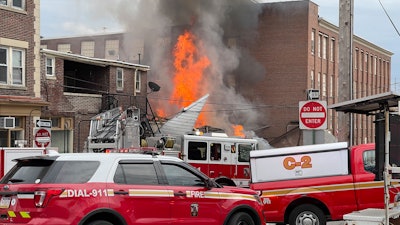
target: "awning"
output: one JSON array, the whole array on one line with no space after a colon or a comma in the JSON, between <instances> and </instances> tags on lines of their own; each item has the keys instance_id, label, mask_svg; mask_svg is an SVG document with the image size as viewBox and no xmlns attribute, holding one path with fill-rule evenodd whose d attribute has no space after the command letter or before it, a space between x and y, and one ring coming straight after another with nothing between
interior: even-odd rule
<instances>
[{"instance_id":1,"label":"awning","mask_svg":"<svg viewBox=\"0 0 400 225\"><path fill-rule=\"evenodd\" d=\"M357 99L347 101L327 106L329 109L333 109L337 111L348 113L367 114L373 114L373 112L385 110L385 107L397 107L399 103L400 99L400 94L391 91L375 95L365 97Z\"/></svg>"}]
</instances>

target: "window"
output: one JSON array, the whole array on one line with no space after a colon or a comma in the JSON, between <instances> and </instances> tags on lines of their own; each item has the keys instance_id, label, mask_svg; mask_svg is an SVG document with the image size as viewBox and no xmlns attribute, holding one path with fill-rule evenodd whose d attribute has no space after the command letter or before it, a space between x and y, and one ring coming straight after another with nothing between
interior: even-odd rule
<instances>
[{"instance_id":1,"label":"window","mask_svg":"<svg viewBox=\"0 0 400 225\"><path fill-rule=\"evenodd\" d=\"M24 85L25 81L25 60L24 62L25 55L25 51L23 50L10 47L0 47L0 84L13 85L17 85L19 86Z\"/></svg>"},{"instance_id":2,"label":"window","mask_svg":"<svg viewBox=\"0 0 400 225\"><path fill-rule=\"evenodd\" d=\"M322 96L325 97L326 97L327 91L327 81L326 83L327 79L327 75L324 73L322 77Z\"/></svg>"},{"instance_id":3,"label":"window","mask_svg":"<svg viewBox=\"0 0 400 225\"><path fill-rule=\"evenodd\" d=\"M363 154L364 169L369 172L374 173L375 167L375 150L367 150L369 151L365 151Z\"/></svg>"},{"instance_id":4,"label":"window","mask_svg":"<svg viewBox=\"0 0 400 225\"><path fill-rule=\"evenodd\" d=\"M55 74L55 58L51 57L46 57L46 75L49 76L54 76Z\"/></svg>"},{"instance_id":5,"label":"window","mask_svg":"<svg viewBox=\"0 0 400 225\"><path fill-rule=\"evenodd\" d=\"M135 72L135 90L136 92L140 92L141 90L141 71L137 70Z\"/></svg>"},{"instance_id":6,"label":"window","mask_svg":"<svg viewBox=\"0 0 400 225\"><path fill-rule=\"evenodd\" d=\"M311 52L313 56L315 52L315 30L313 29L311 33Z\"/></svg>"},{"instance_id":7,"label":"window","mask_svg":"<svg viewBox=\"0 0 400 225\"><path fill-rule=\"evenodd\" d=\"M322 42L321 38L322 40L322 35L320 34L319 33L318 40L318 57L321 57L321 40Z\"/></svg>"},{"instance_id":8,"label":"window","mask_svg":"<svg viewBox=\"0 0 400 225\"><path fill-rule=\"evenodd\" d=\"M63 52L71 52L71 45L69 44L58 44L57 46L57 50Z\"/></svg>"},{"instance_id":9,"label":"window","mask_svg":"<svg viewBox=\"0 0 400 225\"><path fill-rule=\"evenodd\" d=\"M334 62L335 60L335 39L332 38L331 40L330 51L330 61Z\"/></svg>"},{"instance_id":10,"label":"window","mask_svg":"<svg viewBox=\"0 0 400 225\"><path fill-rule=\"evenodd\" d=\"M200 142L190 141L188 144L188 159L191 160L206 160L207 150L207 143L205 142Z\"/></svg>"},{"instance_id":11,"label":"window","mask_svg":"<svg viewBox=\"0 0 400 225\"><path fill-rule=\"evenodd\" d=\"M105 58L108 59L116 60L119 59L119 40L106 40L105 47Z\"/></svg>"},{"instance_id":12,"label":"window","mask_svg":"<svg viewBox=\"0 0 400 225\"><path fill-rule=\"evenodd\" d=\"M19 161L16 167L15 167L10 171L9 175L2 180L2 183L23 183L27 184L42 183L85 183L90 180L100 164L99 162L93 161L58 161L38 159L31 159L29 160Z\"/></svg>"},{"instance_id":13,"label":"window","mask_svg":"<svg viewBox=\"0 0 400 225\"><path fill-rule=\"evenodd\" d=\"M42 183L85 183L89 181L96 171L100 164L100 162L96 161L57 161L50 171L43 179Z\"/></svg>"},{"instance_id":14,"label":"window","mask_svg":"<svg viewBox=\"0 0 400 225\"><path fill-rule=\"evenodd\" d=\"M176 165L168 164L162 164L167 180L168 184L174 186L204 186L205 184L202 179L191 172L183 168Z\"/></svg>"},{"instance_id":15,"label":"window","mask_svg":"<svg viewBox=\"0 0 400 225\"><path fill-rule=\"evenodd\" d=\"M154 166L152 162L150 163L130 163L120 162L116 171L114 178L114 182L120 184L126 184L149 185L158 185L159 183L156 171Z\"/></svg>"},{"instance_id":16,"label":"window","mask_svg":"<svg viewBox=\"0 0 400 225\"><path fill-rule=\"evenodd\" d=\"M358 68L359 56L359 50L357 49L356 48L355 53L354 67L357 71Z\"/></svg>"},{"instance_id":17,"label":"window","mask_svg":"<svg viewBox=\"0 0 400 225\"><path fill-rule=\"evenodd\" d=\"M211 143L210 145L211 149L210 160L215 161L220 161L221 159L221 144L219 143Z\"/></svg>"},{"instance_id":18,"label":"window","mask_svg":"<svg viewBox=\"0 0 400 225\"><path fill-rule=\"evenodd\" d=\"M0 83L7 83L7 60L7 49L1 48L0 49Z\"/></svg>"},{"instance_id":19,"label":"window","mask_svg":"<svg viewBox=\"0 0 400 225\"><path fill-rule=\"evenodd\" d=\"M12 5L13 7L22 9L23 7L23 0L13 0L12 3Z\"/></svg>"},{"instance_id":20,"label":"window","mask_svg":"<svg viewBox=\"0 0 400 225\"><path fill-rule=\"evenodd\" d=\"M324 35L323 39L322 40L322 57L323 59L327 59L327 47L328 37Z\"/></svg>"},{"instance_id":21,"label":"window","mask_svg":"<svg viewBox=\"0 0 400 225\"><path fill-rule=\"evenodd\" d=\"M315 83L314 78L315 80L314 75L314 70L311 70L310 77L310 81L311 85L310 83L310 88L312 89L316 88L315 87L314 81Z\"/></svg>"},{"instance_id":22,"label":"window","mask_svg":"<svg viewBox=\"0 0 400 225\"><path fill-rule=\"evenodd\" d=\"M21 85L22 85L23 73L23 64L22 59L23 61L23 55L22 51L18 50L13 50L12 53L12 84Z\"/></svg>"},{"instance_id":23,"label":"window","mask_svg":"<svg viewBox=\"0 0 400 225\"><path fill-rule=\"evenodd\" d=\"M253 148L251 144L238 144L238 154L239 152L238 161L241 162L250 162L250 152Z\"/></svg>"},{"instance_id":24,"label":"window","mask_svg":"<svg viewBox=\"0 0 400 225\"><path fill-rule=\"evenodd\" d=\"M81 42L81 55L89 57L94 57L94 51L95 43L92 41L85 41Z\"/></svg>"},{"instance_id":25,"label":"window","mask_svg":"<svg viewBox=\"0 0 400 225\"><path fill-rule=\"evenodd\" d=\"M117 90L123 90L124 86L123 87L124 82L123 69L121 68L117 68L116 79L116 84Z\"/></svg>"},{"instance_id":26,"label":"window","mask_svg":"<svg viewBox=\"0 0 400 225\"><path fill-rule=\"evenodd\" d=\"M25 0L0 0L0 5L3 5L11 8L24 10L25 8Z\"/></svg>"},{"instance_id":27,"label":"window","mask_svg":"<svg viewBox=\"0 0 400 225\"><path fill-rule=\"evenodd\" d=\"M61 118L51 118L51 124L52 128L61 128Z\"/></svg>"}]
</instances>

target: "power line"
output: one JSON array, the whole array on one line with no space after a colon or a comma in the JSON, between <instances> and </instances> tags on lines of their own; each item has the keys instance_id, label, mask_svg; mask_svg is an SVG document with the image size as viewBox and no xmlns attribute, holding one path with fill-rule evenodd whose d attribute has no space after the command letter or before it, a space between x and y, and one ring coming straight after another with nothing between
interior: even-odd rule
<instances>
[{"instance_id":1,"label":"power line","mask_svg":"<svg viewBox=\"0 0 400 225\"><path fill-rule=\"evenodd\" d=\"M380 4L386 15L390 21L392 25L396 31L399 36L400 36L400 33L392 20L385 8L380 0L378 0Z\"/></svg>"}]
</instances>

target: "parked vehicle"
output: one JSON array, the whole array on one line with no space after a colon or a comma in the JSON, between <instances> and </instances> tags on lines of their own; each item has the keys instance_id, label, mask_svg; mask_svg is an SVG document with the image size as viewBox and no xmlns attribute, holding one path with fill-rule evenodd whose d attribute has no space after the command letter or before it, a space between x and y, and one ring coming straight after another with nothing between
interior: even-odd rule
<instances>
[{"instance_id":1,"label":"parked vehicle","mask_svg":"<svg viewBox=\"0 0 400 225\"><path fill-rule=\"evenodd\" d=\"M292 225L325 225L328 220L343 220L343 215L351 212L368 208L384 208L384 181L377 176L375 154L375 144L364 144L349 148L347 143L337 143L301 146L254 151L250 151L251 179L250 188L261 193L261 197L264 204L264 212L268 222L275 223L288 223ZM399 190L399 183L390 188L390 201L393 202Z\"/></svg>"},{"instance_id":2,"label":"parked vehicle","mask_svg":"<svg viewBox=\"0 0 400 225\"><path fill-rule=\"evenodd\" d=\"M220 186L195 168L175 157L146 154L100 153L70 153L68 154L57 154L17 159L17 164L0 180L0 224L32 224L61 225L65 224L92 225L164 224L264 225L265 221L262 211L262 204L257 192L244 188Z\"/></svg>"},{"instance_id":3,"label":"parked vehicle","mask_svg":"<svg viewBox=\"0 0 400 225\"><path fill-rule=\"evenodd\" d=\"M17 163L13 161L13 159L30 156L43 155L47 153L49 151L44 148L40 148L20 147L13 147L5 148L1 147L0 150L0 178L4 176L4 175Z\"/></svg>"}]
</instances>

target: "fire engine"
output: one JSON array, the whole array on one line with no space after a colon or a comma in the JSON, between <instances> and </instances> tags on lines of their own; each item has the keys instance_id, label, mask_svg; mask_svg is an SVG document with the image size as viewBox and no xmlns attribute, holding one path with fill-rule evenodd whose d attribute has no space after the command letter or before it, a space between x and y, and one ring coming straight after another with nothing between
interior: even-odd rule
<instances>
[{"instance_id":1,"label":"fire engine","mask_svg":"<svg viewBox=\"0 0 400 225\"><path fill-rule=\"evenodd\" d=\"M161 154L166 155L174 155L181 158L186 162L197 168L204 173L215 180L218 183L222 185L248 187L250 178L250 168L249 164L250 156L250 151L258 149L258 141L255 139L251 139L235 137L229 137L223 133L208 133L201 135L189 135L191 134L182 135L176 143L177 147L171 146L174 142L167 138L166 144L162 145ZM169 144L169 146L167 142L173 142Z\"/></svg>"},{"instance_id":2,"label":"fire engine","mask_svg":"<svg viewBox=\"0 0 400 225\"><path fill-rule=\"evenodd\" d=\"M143 127L140 121L140 110L132 107L125 110L118 108L104 112L92 118L90 127L90 131L87 144L89 152L135 152L145 150L154 151L154 147L160 155L175 156L194 166L220 184L232 186L248 187L250 178L249 152L258 149L259 144L259 140L251 138L230 137L223 133L206 133L198 136L193 130L194 121L197 117L193 117L191 123L187 122L188 115L181 115L186 112L190 117L194 114L189 110L199 113L199 107L195 104L185 109L176 120L172 119L161 127L175 135L166 135L162 134L143 138ZM182 117L186 121L179 121Z\"/></svg>"}]
</instances>

